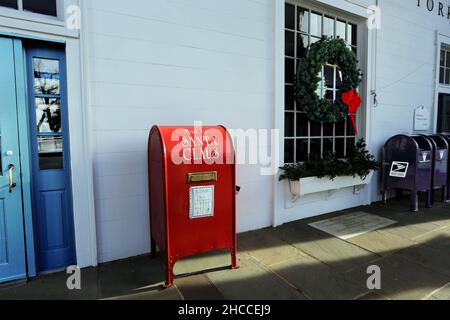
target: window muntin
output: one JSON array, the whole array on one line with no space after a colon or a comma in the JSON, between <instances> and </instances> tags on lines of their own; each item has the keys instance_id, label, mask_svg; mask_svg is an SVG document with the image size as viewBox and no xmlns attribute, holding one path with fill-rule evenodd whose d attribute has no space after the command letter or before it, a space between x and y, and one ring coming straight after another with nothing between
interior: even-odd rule
<instances>
[{"instance_id":1,"label":"window muntin","mask_svg":"<svg viewBox=\"0 0 450 320\"><path fill-rule=\"evenodd\" d=\"M356 135L350 119L334 124L323 124L310 121L295 100L295 76L300 59L304 57L307 47L318 41L324 36L344 39L356 55L358 51L358 29L356 25L343 18L308 9L296 4L286 3L285 18L285 118L285 163L290 163L306 161L310 157L322 157L328 153L334 153L341 158L345 158L349 149L356 141ZM321 81L318 86L318 95L331 100L336 99L336 95L342 76L337 66L327 64L322 68Z\"/></svg>"},{"instance_id":2,"label":"window muntin","mask_svg":"<svg viewBox=\"0 0 450 320\"><path fill-rule=\"evenodd\" d=\"M56 17L58 16L57 8L58 6L58 0L0 0L0 7L5 7L22 11L26 11L39 14Z\"/></svg>"},{"instance_id":3,"label":"window muntin","mask_svg":"<svg viewBox=\"0 0 450 320\"><path fill-rule=\"evenodd\" d=\"M450 48L446 47L445 47L441 49L440 58L440 69L439 80L440 84L449 85L450 85Z\"/></svg>"}]
</instances>

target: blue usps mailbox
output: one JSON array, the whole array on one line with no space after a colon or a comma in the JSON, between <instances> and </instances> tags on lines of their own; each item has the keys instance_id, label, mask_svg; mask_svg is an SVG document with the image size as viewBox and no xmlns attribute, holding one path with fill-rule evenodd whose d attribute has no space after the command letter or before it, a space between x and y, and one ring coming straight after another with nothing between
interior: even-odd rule
<instances>
[{"instance_id":1,"label":"blue usps mailbox","mask_svg":"<svg viewBox=\"0 0 450 320\"><path fill-rule=\"evenodd\" d=\"M431 207L431 194L433 162L433 146L429 139L423 136L413 135L415 136L402 135L398 135L389 139L386 143L383 150L382 187L383 201L387 203L387 190L394 189L400 192L406 190L411 192L411 209L414 213L418 211L418 192L426 192L426 207Z\"/></svg>"},{"instance_id":2,"label":"blue usps mailbox","mask_svg":"<svg viewBox=\"0 0 450 320\"><path fill-rule=\"evenodd\" d=\"M431 203L434 204L434 189L442 189L442 201L444 202L446 199L446 192L448 181L448 170L449 162L448 164L449 145L446 139L439 135L424 135L431 143L433 147L432 175L431 198Z\"/></svg>"}]
</instances>

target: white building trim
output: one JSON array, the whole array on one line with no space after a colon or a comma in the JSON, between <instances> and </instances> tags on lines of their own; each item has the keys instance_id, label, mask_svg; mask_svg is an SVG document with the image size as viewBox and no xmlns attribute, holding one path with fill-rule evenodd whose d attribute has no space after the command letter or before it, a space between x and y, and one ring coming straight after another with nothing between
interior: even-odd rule
<instances>
[{"instance_id":1,"label":"white building trim","mask_svg":"<svg viewBox=\"0 0 450 320\"><path fill-rule=\"evenodd\" d=\"M342 203L342 208L336 206L333 199L317 207L320 197L313 196L311 200L298 205L293 204L291 208L286 208L286 200L289 196L286 183L278 181L278 175L273 178L273 186L274 194L272 222L275 227L288 222L324 213L359 205L370 204L372 196L372 184L359 195L354 195L346 189L340 196L348 199ZM376 38L367 29L366 22L371 13L366 7L345 1L323 0L319 7L317 2L290 0L286 2L298 3L307 8L323 11L323 5L329 12L347 19L358 25L358 29L365 32L358 32L359 54L360 65L366 70L361 88L372 88L372 78L374 73L372 60L375 53L372 48ZM274 0L274 113L274 127L280 130L279 151L279 158L284 160L284 119L285 113L284 98L284 84L285 72L284 68L285 50L285 1ZM372 89L362 89L362 95L366 98L365 102L366 110L361 110L363 121L360 136L365 138L370 148L372 111L373 105L370 93Z\"/></svg>"},{"instance_id":2,"label":"white building trim","mask_svg":"<svg viewBox=\"0 0 450 320\"><path fill-rule=\"evenodd\" d=\"M64 13L60 5L58 11L58 18L44 16L0 7L0 35L3 35L26 39L32 39L63 43L66 45L67 81L68 90L69 124L72 188L77 265L81 267L97 266L97 249L93 187L92 157L89 140L90 132L88 121L89 116L85 100L87 87L85 84L84 73L86 65L83 45L80 36L79 30L70 30L65 27L64 17L60 15ZM73 5L78 5L78 0L64 0L64 6ZM80 0L80 5L84 8L85 2Z\"/></svg>"}]
</instances>

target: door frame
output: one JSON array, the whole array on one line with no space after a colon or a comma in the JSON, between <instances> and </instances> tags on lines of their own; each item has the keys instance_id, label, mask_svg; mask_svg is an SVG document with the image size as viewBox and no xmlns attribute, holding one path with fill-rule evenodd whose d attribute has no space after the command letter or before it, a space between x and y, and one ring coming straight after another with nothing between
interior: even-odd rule
<instances>
[{"instance_id":1,"label":"door frame","mask_svg":"<svg viewBox=\"0 0 450 320\"><path fill-rule=\"evenodd\" d=\"M33 214L31 194L32 190L31 177L30 146L29 139L29 118L27 94L27 85L25 55L22 40L14 38L13 41L15 66L16 70L15 79L17 103L16 102L19 139L20 159L20 163L22 175L22 201L24 221L25 244L27 261L27 274L29 278L37 275L37 271L35 251L34 225L33 220Z\"/></svg>"},{"instance_id":2,"label":"door frame","mask_svg":"<svg viewBox=\"0 0 450 320\"><path fill-rule=\"evenodd\" d=\"M17 66L16 74L17 118L19 130L19 146L21 154L22 180L24 227L27 240L26 244L27 272L29 278L37 275L31 194L31 169L29 135L29 121L26 78L25 55L23 41L32 39L41 42L65 44L65 48L67 71L67 87L69 134L71 183L76 253L78 266L82 268L98 265L94 195L92 153L90 135L91 128L89 123L88 96L88 86L84 84L86 68L85 62L87 59L86 50L80 38L81 30L75 35L67 35L64 28L59 35L52 32L43 36L38 33L21 29L6 28L0 28L0 36L14 39L15 62Z\"/></svg>"},{"instance_id":3,"label":"door frame","mask_svg":"<svg viewBox=\"0 0 450 320\"><path fill-rule=\"evenodd\" d=\"M44 239L39 239L42 235L42 229L46 227L38 222L45 221L43 207L43 203L37 199L42 191L38 186L44 182L46 178L50 178L49 172L53 171L64 180L64 204L65 210L68 220L67 233L66 233L70 254L75 261L65 263L76 264L77 257L74 229L72 185L70 139L70 129L68 115L69 108L67 98L67 74L66 49L64 45L56 45L53 43L38 41L25 42L26 71L28 111L29 118L28 127L28 135L30 142L30 146L29 153L31 162L32 198L33 216L35 237L36 263L38 266L38 273L43 273L53 272L55 268L43 269L41 253L43 243L38 242ZM41 169L39 163L39 157L37 137L41 135L36 128L35 115L35 102L36 94L34 89L33 60L36 57L51 60L57 60L59 65L60 87L59 99L60 99L62 133L63 143L63 167L54 169L49 171Z\"/></svg>"},{"instance_id":4,"label":"door frame","mask_svg":"<svg viewBox=\"0 0 450 320\"><path fill-rule=\"evenodd\" d=\"M450 86L440 84L439 78L440 72L440 53L443 46L450 47L450 34L447 35L436 31L436 44L435 69L434 100L432 105L433 107L433 111L432 115L433 119L433 124L432 129L435 134L438 128L439 112L439 94L450 94Z\"/></svg>"}]
</instances>

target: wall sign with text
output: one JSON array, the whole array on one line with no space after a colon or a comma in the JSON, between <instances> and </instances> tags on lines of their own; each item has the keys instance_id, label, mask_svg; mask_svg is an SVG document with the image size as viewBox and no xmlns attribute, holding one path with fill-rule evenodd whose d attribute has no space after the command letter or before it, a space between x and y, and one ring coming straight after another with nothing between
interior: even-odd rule
<instances>
[{"instance_id":1,"label":"wall sign with text","mask_svg":"<svg viewBox=\"0 0 450 320\"><path fill-rule=\"evenodd\" d=\"M450 3L442 2L444 1L432 0L417 0L417 6L422 8L422 7L428 10L429 12L434 13L442 18L446 18L446 19L450 20Z\"/></svg>"}]
</instances>

